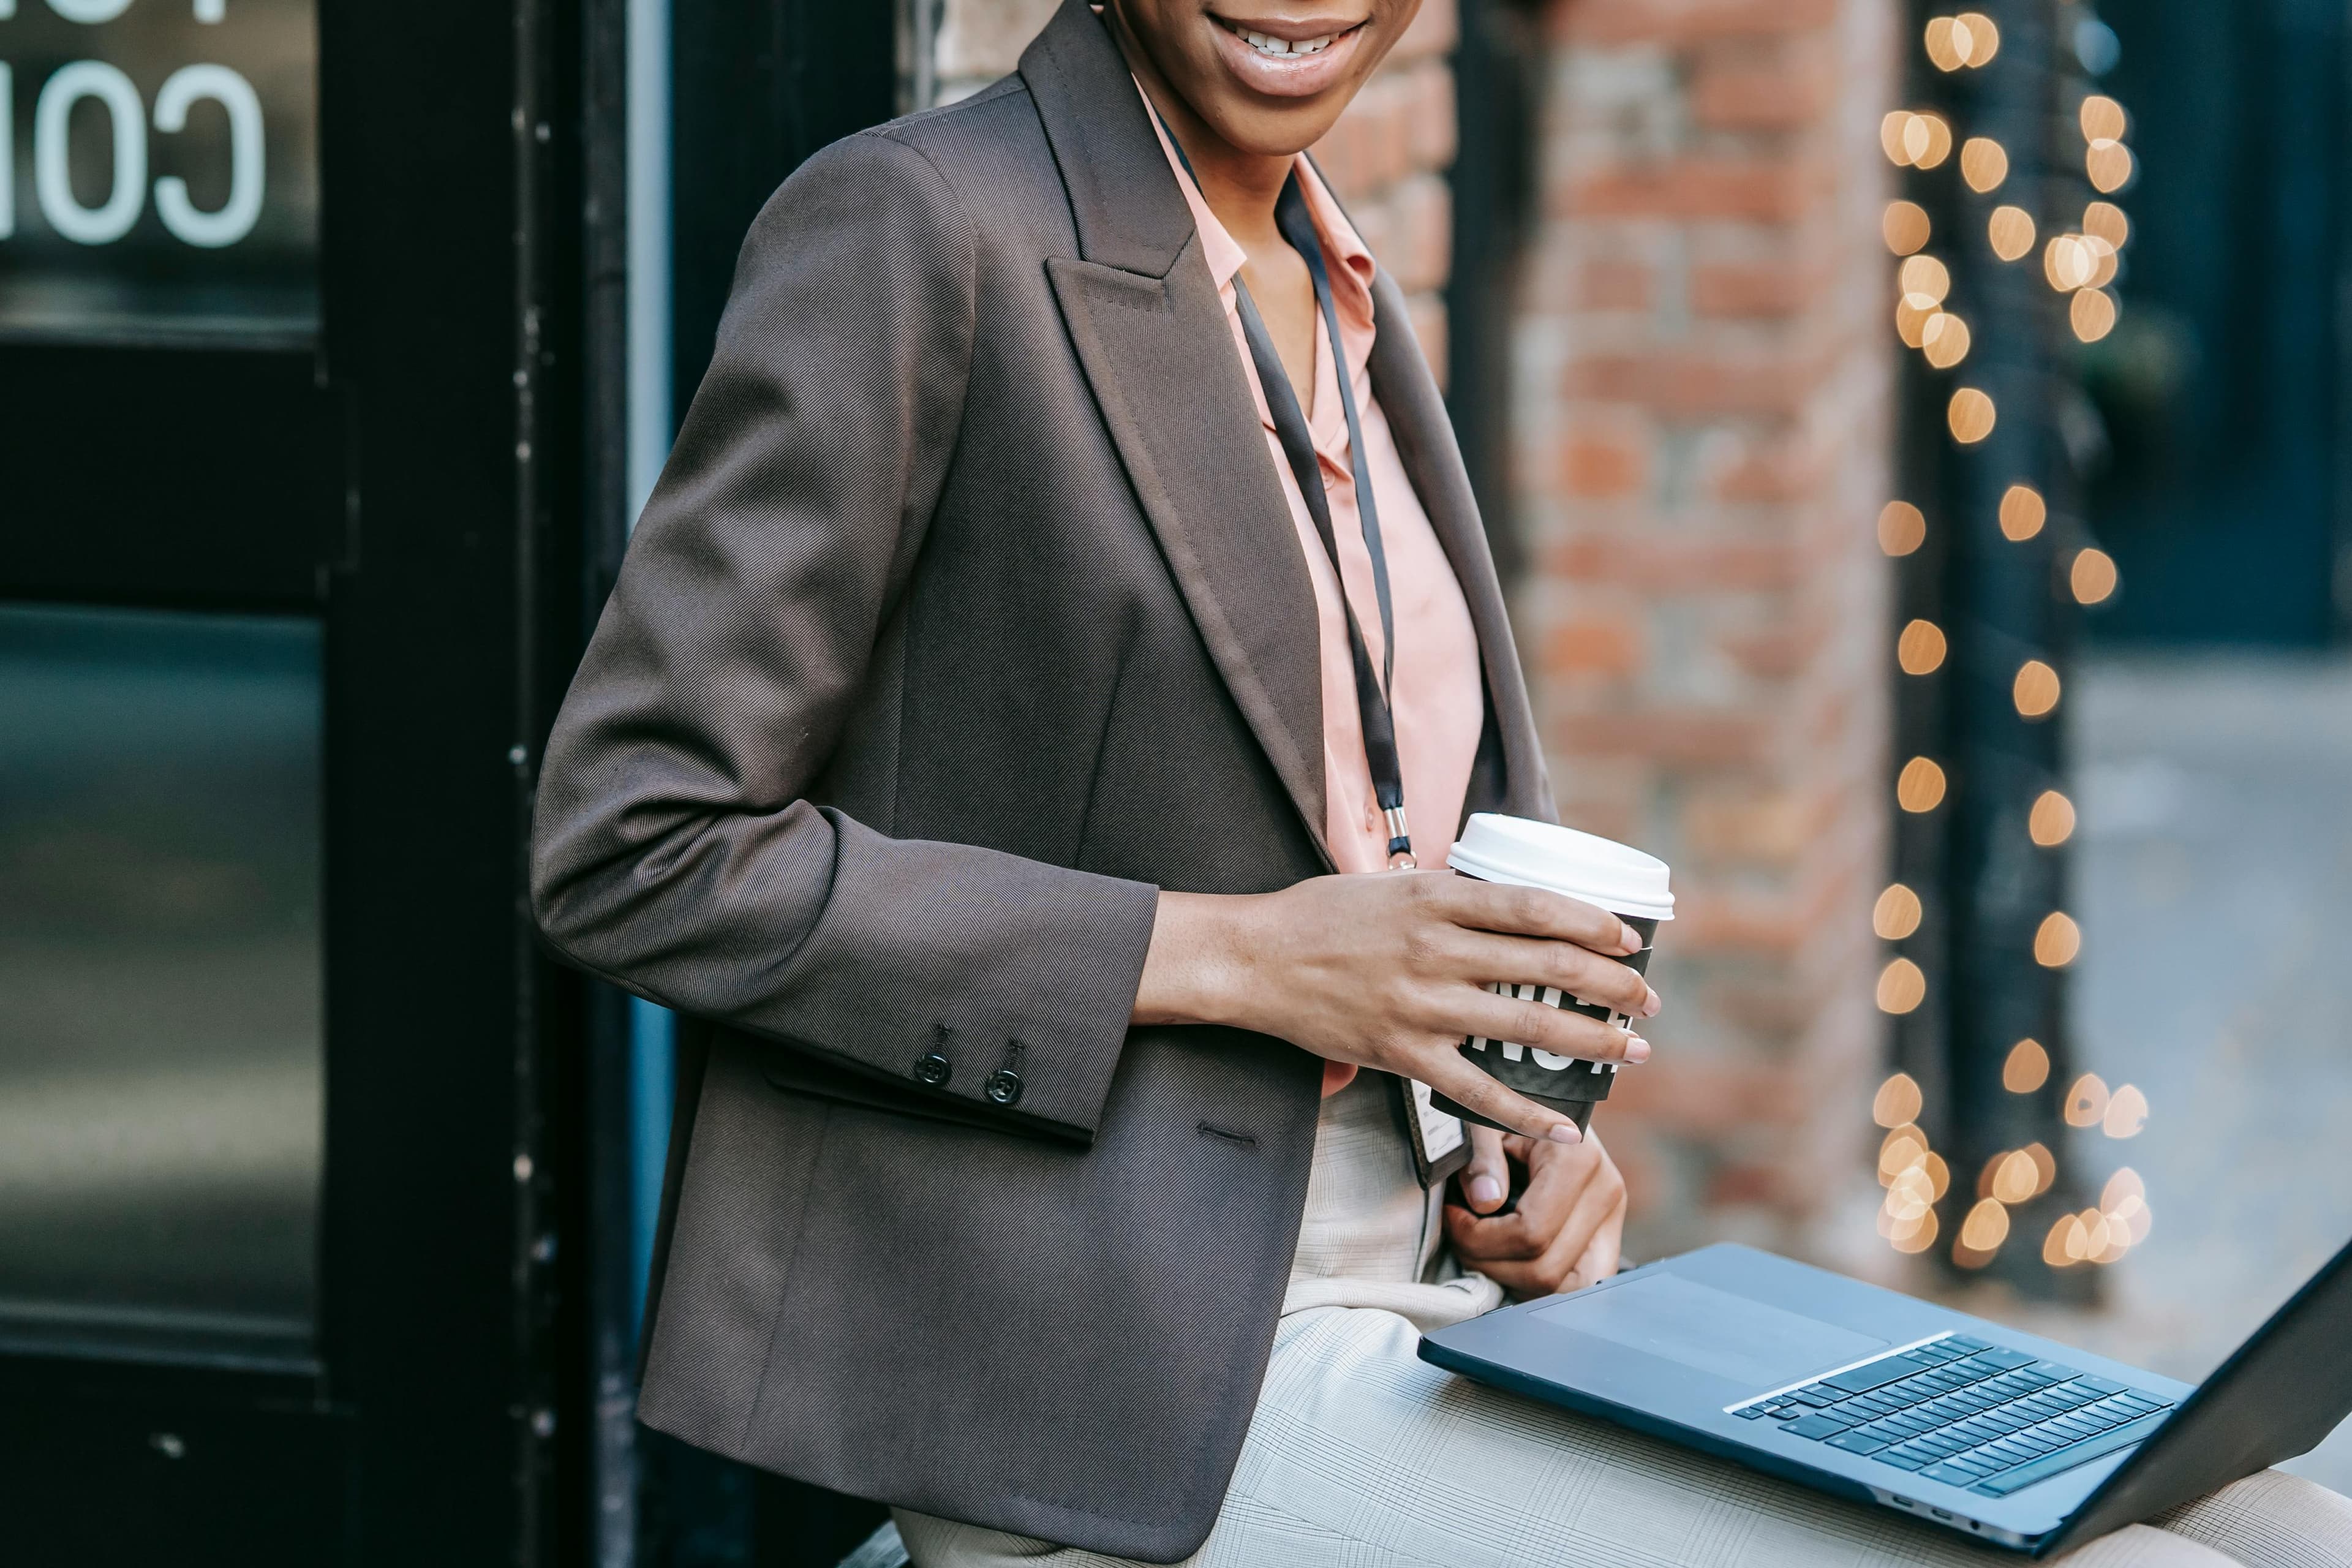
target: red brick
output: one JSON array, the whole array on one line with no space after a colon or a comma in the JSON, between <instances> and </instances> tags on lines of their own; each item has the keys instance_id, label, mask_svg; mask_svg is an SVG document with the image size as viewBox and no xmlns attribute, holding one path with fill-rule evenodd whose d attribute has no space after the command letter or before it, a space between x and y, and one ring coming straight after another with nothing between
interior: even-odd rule
<instances>
[{"instance_id":1,"label":"red brick","mask_svg":"<svg viewBox=\"0 0 2352 1568\"><path fill-rule=\"evenodd\" d=\"M1790 862L1799 857L1817 826L1818 813L1814 804L1797 793L1773 789L1768 780L1742 774L1734 782L1696 794L1685 805L1682 821L1685 844L1708 860Z\"/></svg>"},{"instance_id":2,"label":"red brick","mask_svg":"<svg viewBox=\"0 0 2352 1568\"><path fill-rule=\"evenodd\" d=\"M1833 112L1838 79L1833 37L1823 34L1800 34L1772 46L1759 47L1751 40L1712 46L1701 51L1689 91L1694 123L1709 130L1790 131L1818 123Z\"/></svg>"},{"instance_id":3,"label":"red brick","mask_svg":"<svg viewBox=\"0 0 2352 1568\"><path fill-rule=\"evenodd\" d=\"M1541 647L1545 675L1573 679L1630 676L1639 671L1643 662L1643 641L1639 623L1630 616L1588 616L1551 626Z\"/></svg>"},{"instance_id":4,"label":"red brick","mask_svg":"<svg viewBox=\"0 0 2352 1568\"><path fill-rule=\"evenodd\" d=\"M1587 45L1620 45L1634 43L1686 44L1734 37L1766 37L1826 26L1836 20L1841 0L1566 0L1553 8L1556 28L1570 42Z\"/></svg>"},{"instance_id":5,"label":"red brick","mask_svg":"<svg viewBox=\"0 0 2352 1568\"><path fill-rule=\"evenodd\" d=\"M1548 576L1582 585L1618 586L1664 595L1769 590L1792 585L1801 569L1797 554L1787 540L1772 535L1619 530L1585 530L1564 540L1542 563Z\"/></svg>"},{"instance_id":6,"label":"red brick","mask_svg":"<svg viewBox=\"0 0 2352 1568\"><path fill-rule=\"evenodd\" d=\"M1832 628L1817 621L1803 621L1764 627L1721 630L1715 634L1714 642L1745 674L1759 679L1775 680L1791 679L1810 667L1813 657L1826 641Z\"/></svg>"},{"instance_id":7,"label":"red brick","mask_svg":"<svg viewBox=\"0 0 2352 1568\"><path fill-rule=\"evenodd\" d=\"M1572 299L1581 308L1604 310L1648 310L1655 300L1655 270L1644 262L1628 259L1601 258L1586 263L1576 270Z\"/></svg>"},{"instance_id":8,"label":"red brick","mask_svg":"<svg viewBox=\"0 0 2352 1568\"><path fill-rule=\"evenodd\" d=\"M1572 397L1628 403L1675 418L1748 415L1795 416L1805 411L1825 378L1838 367L1833 343L1777 351L1748 347L1717 353L1667 351L1596 355L1571 363L1566 387Z\"/></svg>"},{"instance_id":9,"label":"red brick","mask_svg":"<svg viewBox=\"0 0 2352 1568\"><path fill-rule=\"evenodd\" d=\"M1706 474L1706 492L1716 500L1733 502L1781 503L1811 498L1820 492L1832 470L1827 450L1790 426L1783 426L1763 434L1741 437L1721 450Z\"/></svg>"},{"instance_id":10,"label":"red brick","mask_svg":"<svg viewBox=\"0 0 2352 1568\"><path fill-rule=\"evenodd\" d=\"M1705 1201L1713 1207L1760 1205L1778 1202L1784 1190L1783 1172L1778 1164L1757 1161L1731 1161L1717 1166L1710 1173L1705 1190Z\"/></svg>"},{"instance_id":11,"label":"red brick","mask_svg":"<svg viewBox=\"0 0 2352 1568\"><path fill-rule=\"evenodd\" d=\"M1895 50L1847 51L1862 0L1553 0L1548 14L1562 64L1591 86L1555 112L1526 289L1550 384L1527 410L1519 472L1539 523L1524 622L1538 659L1542 724L1564 804L1579 825L1655 847L1674 863L1680 908L1657 970L1668 1009L1650 1030L1659 1058L1622 1079L1609 1110L1612 1144L1636 1182L1633 1247L1683 1246L1717 1233L1733 1210L1744 1228L1844 1213L1839 1195L1867 1176L1855 1116L1880 1072L1884 1025L1870 999L1879 955L1867 910L1885 877L1885 639L1849 635L1883 613L1872 528L1888 441L1885 316L1853 280L1874 241L1852 221L1884 200L1887 174L1872 138L1845 134L1891 99ZM1644 629L1643 662L1611 672L1590 627L1616 616ZM1587 673L1554 668L1553 637L1580 649ZM1686 268L1653 272L1664 256L1687 258Z\"/></svg>"},{"instance_id":12,"label":"red brick","mask_svg":"<svg viewBox=\"0 0 2352 1568\"><path fill-rule=\"evenodd\" d=\"M1621 422L1613 428L1587 426L1573 429L1560 446L1562 480L1568 494L1585 499L1610 499L1634 495L1643 490L1648 481L1649 445L1643 427Z\"/></svg>"},{"instance_id":13,"label":"red brick","mask_svg":"<svg viewBox=\"0 0 2352 1568\"><path fill-rule=\"evenodd\" d=\"M1837 280L1836 269L1825 258L1787 257L1737 262L1703 263L1692 268L1690 302L1697 315L1713 318L1767 318L1799 316L1819 301Z\"/></svg>"},{"instance_id":14,"label":"red brick","mask_svg":"<svg viewBox=\"0 0 2352 1568\"><path fill-rule=\"evenodd\" d=\"M1401 182L1391 189L1385 203L1388 220L1386 247L1378 254L1408 294L1442 289L1450 272L1452 237L1451 187L1440 175L1420 173Z\"/></svg>"},{"instance_id":15,"label":"red brick","mask_svg":"<svg viewBox=\"0 0 2352 1568\"><path fill-rule=\"evenodd\" d=\"M1590 171L1568 191L1562 215L1572 218L1624 217L1735 220L1763 223L1791 223L1822 207L1835 192L1834 166L1818 153L1807 152L1777 156L1699 155L1653 162L1605 165Z\"/></svg>"},{"instance_id":16,"label":"red brick","mask_svg":"<svg viewBox=\"0 0 2352 1568\"><path fill-rule=\"evenodd\" d=\"M1780 1065L1766 1060L1738 1058L1725 1059L1707 1054L1678 1054L1662 1045L1660 1054L1650 1062L1621 1073L1606 1108L1612 1118L1629 1113L1654 1126L1704 1138L1748 1130L1759 1124L1792 1124L1802 1117L1806 1103Z\"/></svg>"},{"instance_id":17,"label":"red brick","mask_svg":"<svg viewBox=\"0 0 2352 1568\"><path fill-rule=\"evenodd\" d=\"M1780 1049L1787 1047L1811 1021L1819 1000L1813 990L1803 983L1785 960L1772 963L1752 960L1712 965L1696 987L1682 987L1685 1005L1704 1016L1736 1021L1745 1037Z\"/></svg>"},{"instance_id":18,"label":"red brick","mask_svg":"<svg viewBox=\"0 0 2352 1568\"><path fill-rule=\"evenodd\" d=\"M1571 737L1574 752L1609 758L1636 757L1666 764L1717 766L1750 760L1766 753L1777 729L1771 717L1747 710L1657 709L1635 712L1584 716L1572 724L1558 722L1551 727L1566 747Z\"/></svg>"},{"instance_id":19,"label":"red brick","mask_svg":"<svg viewBox=\"0 0 2352 1568\"><path fill-rule=\"evenodd\" d=\"M1685 955L1726 955L1763 956L1785 963L1801 951L1813 935L1797 907L1788 899L1701 889L1678 893L1675 935L1676 951Z\"/></svg>"},{"instance_id":20,"label":"red brick","mask_svg":"<svg viewBox=\"0 0 2352 1568\"><path fill-rule=\"evenodd\" d=\"M1368 197L1411 171L1412 164L1408 119L1398 111L1411 89L1400 88L1398 78L1383 74L1368 82L1358 97L1313 150L1318 164L1344 201Z\"/></svg>"},{"instance_id":21,"label":"red brick","mask_svg":"<svg viewBox=\"0 0 2352 1568\"><path fill-rule=\"evenodd\" d=\"M1455 79L1452 69L1442 61L1430 61L1413 72L1406 97L1399 110L1406 121L1406 138L1413 167L1427 171L1442 171L1451 167L1455 159L1458 133Z\"/></svg>"},{"instance_id":22,"label":"red brick","mask_svg":"<svg viewBox=\"0 0 2352 1568\"><path fill-rule=\"evenodd\" d=\"M1443 170L1453 162L1455 134L1453 74L1443 59L1432 59L1384 69L1372 79L1313 151L1318 164L1343 199L1359 200L1372 196L1409 174Z\"/></svg>"}]
</instances>

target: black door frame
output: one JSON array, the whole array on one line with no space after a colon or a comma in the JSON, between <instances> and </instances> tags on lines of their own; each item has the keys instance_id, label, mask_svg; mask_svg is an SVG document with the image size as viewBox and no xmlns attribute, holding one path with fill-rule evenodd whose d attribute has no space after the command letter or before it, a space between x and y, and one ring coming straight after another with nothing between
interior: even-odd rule
<instances>
[{"instance_id":1,"label":"black door frame","mask_svg":"<svg viewBox=\"0 0 2352 1568\"><path fill-rule=\"evenodd\" d=\"M581 579L580 493L580 225L578 9L549 0L425 0L397 7L320 5L323 329L315 353L0 348L0 466L11 479L0 599L305 614L325 627L326 1104L317 1356L277 1366L0 1356L15 1562L153 1561L385 1564L548 1562L575 1557L586 1380L572 1376L582 1330L561 1307L580 1267L556 1237L582 1164L579 988L547 964L530 931L523 880L532 766L584 613ZM128 454L53 412L59 404L98 396L149 448Z\"/></svg>"}]
</instances>

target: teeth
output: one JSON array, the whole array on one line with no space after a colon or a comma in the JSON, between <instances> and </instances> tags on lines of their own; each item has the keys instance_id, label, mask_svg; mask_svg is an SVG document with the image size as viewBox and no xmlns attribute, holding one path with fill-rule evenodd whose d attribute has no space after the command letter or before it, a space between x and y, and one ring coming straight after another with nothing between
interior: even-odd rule
<instances>
[{"instance_id":1,"label":"teeth","mask_svg":"<svg viewBox=\"0 0 2352 1568\"><path fill-rule=\"evenodd\" d=\"M1311 55L1322 51L1336 42L1340 35L1335 34L1307 40L1289 41L1250 30L1235 28L1235 32L1258 52L1272 58L1289 58Z\"/></svg>"}]
</instances>

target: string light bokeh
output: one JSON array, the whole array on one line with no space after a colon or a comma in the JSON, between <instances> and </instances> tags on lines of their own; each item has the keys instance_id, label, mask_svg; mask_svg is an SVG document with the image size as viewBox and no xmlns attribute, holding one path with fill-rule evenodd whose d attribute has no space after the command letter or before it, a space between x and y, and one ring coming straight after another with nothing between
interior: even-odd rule
<instances>
[{"instance_id":1,"label":"string light bokeh","mask_svg":"<svg viewBox=\"0 0 2352 1568\"><path fill-rule=\"evenodd\" d=\"M1914 74L1921 100L1886 112L1879 125L1881 148L1907 187L1886 204L1880 224L1894 284L1893 336L1931 393L1942 451L1906 462L1906 470L1952 475L1962 463L2008 462L2019 447L2002 430L2002 401L2018 391L2002 369L2078 352L2116 331L2132 224L2119 199L2138 172L2126 106L2032 52L2058 44L2032 12L1996 7L2014 24L2009 35L1984 11L1939 12L1920 18L1913 37L1928 71ZM1948 1159L1924 1128L1952 1125L1949 1106L1932 1106L1918 1077L1898 1070L1881 1084L1871 1110L1880 1139L1878 1234L1898 1253L1925 1254L1941 1245L1959 1269L1981 1269L2017 1247L2053 1271L2112 1264L2146 1240L2152 1222L2144 1182L2126 1167L2106 1182L2097 1204L2046 1217L2048 1203L2080 1203L2098 1176L2061 1168L2069 1136L2126 1141L2144 1128L2150 1110L2140 1089L2060 1072L2063 1040L2039 1028L2011 1036L1982 1070L1998 1070L1997 1096L2041 1109L2011 1121L2053 1130L1971 1163L1975 1184L1954 1194ZM2002 475L1982 515L1937 515L1971 485L1930 485L1886 502L1876 521L1878 544L1900 572L1938 573L1956 549L2029 552L2050 563L2048 625L2113 599L2122 586L2116 563L2040 473ZM2032 729L2063 723L2068 694L2063 636L2046 645L1971 623L1963 600L1950 612L1904 611L1892 630L1898 702L1948 712L1948 683L1998 679L2013 723ZM2076 805L2054 780L2011 764L1960 774L1916 738L1894 771L1897 819L1932 825L1955 810L1990 820L2027 855L2055 856L2076 834ZM1874 900L1872 930L1888 947L1875 991L1880 1010L1895 1021L1934 1017L1948 999L1935 966L1954 937L1939 932L1935 881L1950 872L1929 854L1925 882L1900 875ZM2053 978L2076 963L2087 939L2053 870L2043 879L2053 896L2012 928L2020 959ZM2016 114L2014 92L2048 86L2063 100L2063 118Z\"/></svg>"}]
</instances>

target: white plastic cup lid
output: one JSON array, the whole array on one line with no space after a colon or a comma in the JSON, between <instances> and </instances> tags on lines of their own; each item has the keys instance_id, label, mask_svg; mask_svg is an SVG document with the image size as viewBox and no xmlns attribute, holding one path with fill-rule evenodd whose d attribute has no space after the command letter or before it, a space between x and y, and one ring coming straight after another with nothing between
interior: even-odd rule
<instances>
[{"instance_id":1,"label":"white plastic cup lid","mask_svg":"<svg viewBox=\"0 0 2352 1568\"><path fill-rule=\"evenodd\" d=\"M1502 884L1535 887L1587 901L1623 917L1672 921L1675 899L1669 889L1669 867L1658 858L1622 844L1552 824L1496 814L1474 814L1447 858L1450 868L1480 879Z\"/></svg>"}]
</instances>

